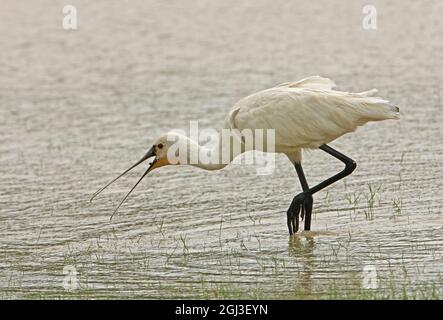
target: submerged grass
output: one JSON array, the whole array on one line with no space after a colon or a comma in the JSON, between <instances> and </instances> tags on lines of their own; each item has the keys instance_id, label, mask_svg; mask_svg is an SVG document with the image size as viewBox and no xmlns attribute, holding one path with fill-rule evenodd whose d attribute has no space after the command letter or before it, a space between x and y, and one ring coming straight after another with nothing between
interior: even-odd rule
<instances>
[{"instance_id":1,"label":"submerged grass","mask_svg":"<svg viewBox=\"0 0 443 320\"><path fill-rule=\"evenodd\" d=\"M243 217L251 223L249 227L239 227L235 215L227 212L213 219L213 229L196 233L178 228L173 232L166 216L154 216L148 231L122 237L113 229L82 242L68 242L55 252L64 252L61 256L48 254L28 260L24 255L17 255L12 267L15 271L2 279L0 297L5 299L14 297L34 299L111 299L115 298L132 299L136 298L157 299L399 299L442 299L443 278L440 274L443 260L439 244L442 229L432 228L418 241L409 219L408 207L404 203L402 193L402 180L388 191L381 183L369 183L366 187L356 191L345 184L344 198L338 200L344 207L337 210L337 217L350 223L337 234L325 231L300 234L289 239L279 233L270 233L265 216L250 212ZM77 271L78 288L67 290L62 287L65 266L73 266ZM375 270L376 289L364 285L364 269L368 266ZM328 208L317 207L315 213L320 215L337 201L332 194L326 193L322 201ZM359 223L366 225L386 224L387 220L391 225L387 230L361 229ZM398 241L392 241L390 232L395 232ZM401 224L407 228L398 227L396 223ZM408 217L406 225L404 217Z\"/></svg>"},{"instance_id":2,"label":"submerged grass","mask_svg":"<svg viewBox=\"0 0 443 320\"><path fill-rule=\"evenodd\" d=\"M443 299L442 288L443 280L440 274L433 272L432 278L427 274L426 265L419 259L411 259L404 256L388 256L382 243L369 243L364 254L357 252L356 242L361 241L361 236L348 230L348 234L341 236L322 236L311 232L290 238L285 251L269 250L267 237L255 233L244 236L238 234L235 241L224 239L221 231L215 244L197 243L191 237L184 233L171 237L167 245L160 244L143 250L137 250L132 243L124 243L111 236L94 239L83 249L66 246L66 252L60 261L44 262L47 282L42 286L28 283L27 274L37 270L24 270L10 278L1 298L18 296L31 299L111 299L115 298L132 299L136 298L159 299L372 299ZM74 266L78 272L78 289L66 290L62 287L63 275L62 270L65 265ZM366 288L363 283L363 267L374 264L378 286L376 289ZM420 255L424 250L437 262L442 257L435 247L428 248L417 245L410 247L408 253ZM143 246L143 238L137 238L136 243ZM163 241L159 227L159 240ZM22 290L29 285L28 290Z\"/></svg>"}]
</instances>

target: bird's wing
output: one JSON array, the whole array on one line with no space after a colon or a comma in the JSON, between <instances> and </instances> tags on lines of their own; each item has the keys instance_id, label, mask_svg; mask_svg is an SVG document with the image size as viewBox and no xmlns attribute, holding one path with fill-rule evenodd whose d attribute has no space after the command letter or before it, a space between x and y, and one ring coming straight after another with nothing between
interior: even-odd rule
<instances>
[{"instance_id":1,"label":"bird's wing","mask_svg":"<svg viewBox=\"0 0 443 320\"><path fill-rule=\"evenodd\" d=\"M332 90L332 88L336 87L336 84L331 80L330 79L318 76L313 76L306 78L296 82L288 82L277 85L276 87L298 88L318 89L319 90Z\"/></svg>"},{"instance_id":2,"label":"bird's wing","mask_svg":"<svg viewBox=\"0 0 443 320\"><path fill-rule=\"evenodd\" d=\"M230 128L236 128L242 130L246 128L253 129L275 129L276 149L283 150L301 148L314 148L331 141L348 132L352 132L359 126L369 121L398 118L398 109L390 105L387 101L377 97L368 97L368 94L357 94L334 91L317 90L304 88L294 88L281 86L258 92L239 101L230 112L227 121Z\"/></svg>"},{"instance_id":3,"label":"bird's wing","mask_svg":"<svg viewBox=\"0 0 443 320\"><path fill-rule=\"evenodd\" d=\"M298 88L306 88L324 90L332 90L336 85L331 79L318 76L311 76L295 82L289 82L281 83L275 87ZM236 115L239 111L241 104L240 106L238 102L230 111L226 119L225 128L234 129L236 128L234 121Z\"/></svg>"}]
</instances>

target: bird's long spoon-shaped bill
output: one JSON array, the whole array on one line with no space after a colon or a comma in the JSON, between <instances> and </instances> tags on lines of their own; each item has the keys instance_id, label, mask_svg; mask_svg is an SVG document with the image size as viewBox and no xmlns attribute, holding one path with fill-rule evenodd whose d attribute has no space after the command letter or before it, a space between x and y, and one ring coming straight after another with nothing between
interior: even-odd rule
<instances>
[{"instance_id":1,"label":"bird's long spoon-shaped bill","mask_svg":"<svg viewBox=\"0 0 443 320\"><path fill-rule=\"evenodd\" d=\"M119 204L111 215L110 219L111 221L113 217L120 207L132 192L146 175L150 172L153 167L153 166L156 161L155 159L148 168L140 178L126 195Z\"/></svg>"},{"instance_id":2,"label":"bird's long spoon-shaped bill","mask_svg":"<svg viewBox=\"0 0 443 320\"><path fill-rule=\"evenodd\" d=\"M90 203L93 199L114 182L136 167L143 162L152 157L155 156L155 150L153 146L139 161L126 170L121 174L107 184L106 185L95 192L90 199ZM111 216L111 219L126 199L139 183L151 170L152 169L154 164L157 160L155 158L142 176L137 182L134 186L124 198L115 210Z\"/></svg>"}]
</instances>

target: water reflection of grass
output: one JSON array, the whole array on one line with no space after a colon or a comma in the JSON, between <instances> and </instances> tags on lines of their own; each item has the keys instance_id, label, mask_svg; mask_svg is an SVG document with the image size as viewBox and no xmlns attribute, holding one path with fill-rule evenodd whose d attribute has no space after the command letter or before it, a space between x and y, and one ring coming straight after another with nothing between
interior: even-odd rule
<instances>
[{"instance_id":1,"label":"water reflection of grass","mask_svg":"<svg viewBox=\"0 0 443 320\"><path fill-rule=\"evenodd\" d=\"M427 280L425 267L419 264L414 266L406 259L384 259L379 245L369 246L365 261L375 261L378 271L379 289L366 289L362 287L361 270L365 262L355 263L353 244L357 241L351 232L346 236L339 236L332 233L308 232L290 239L285 252L268 250L263 244L264 238L258 234L252 234L247 238L238 240L239 246L228 244L221 239L216 246L195 245L185 233L174 237L175 246L158 250L149 249L136 252L128 250L133 244L120 248L116 246L116 239L110 238L93 240L85 250L80 251L68 246L63 260L57 263L47 264L48 273L56 275L57 280L51 286L29 291L24 298L55 298L72 299L111 298L231 299L441 299L443 278L439 275ZM65 291L57 281L62 278L60 271L66 264L76 266L79 274L79 288L74 291ZM3 293L3 297L8 297L8 291L13 292L26 284L21 278L25 277L26 269L23 273L11 281L9 290ZM423 250L420 246L414 246L411 253ZM328 250L318 250L319 242ZM433 258L439 260L438 252ZM125 283L130 279L136 283ZM331 241L323 241L329 237Z\"/></svg>"},{"instance_id":2,"label":"water reflection of grass","mask_svg":"<svg viewBox=\"0 0 443 320\"><path fill-rule=\"evenodd\" d=\"M113 288L94 289L86 278L81 280L86 282L76 291L66 291L61 288L49 290L36 290L25 295L25 298L37 298L50 299L54 298L71 299L84 299L141 298L178 299L182 298L199 299L442 299L441 286L442 278L430 283L414 283L411 279L405 278L401 281L391 280L383 275L379 280L384 285L378 289L363 289L358 272L350 272L346 277L332 278L325 281L310 279L315 270L308 269L296 271L291 268L286 268L284 263L277 258L261 259L257 263L261 265L261 272L254 275L257 279L256 283L249 281L239 282L237 277L240 270L233 257L224 257L225 261L218 260L217 264L225 273L222 281L216 281L210 276L200 275L192 284L186 281L182 283L176 283L173 287L162 281L150 283L155 291L145 295L142 290L126 290L118 289L118 285ZM267 277L271 280L286 279L284 284L276 280L273 286L272 281L260 282L260 277ZM182 261L185 268L190 259L186 259Z\"/></svg>"},{"instance_id":3,"label":"water reflection of grass","mask_svg":"<svg viewBox=\"0 0 443 320\"><path fill-rule=\"evenodd\" d=\"M287 243L268 231L256 231L263 223L263 218L252 213L248 216L253 228L232 233L229 239L224 236L225 230L236 223L230 215L222 215L213 222L216 226L207 243L205 237L180 231L174 234L170 232L171 225L164 216L152 218L152 227L149 232L132 237L130 241L120 238L115 230L86 241L88 245L77 247L66 245L63 256L39 262L34 269L21 257L17 256L15 269L20 271L8 276L8 281L2 286L1 299L17 296L28 298L95 299L130 298L253 299L443 299L442 280L438 265L441 261L441 252L435 242L417 242L408 219L408 232L400 242L398 252L391 245L388 232L382 236L361 236L357 221L366 224L373 220L382 221L390 220L394 224L409 216L408 207L403 205L402 180L400 175L399 184L382 187L382 183L372 182L360 190L345 187L345 196L338 201L345 206L336 211L352 223L342 234L310 232L293 238ZM79 276L79 289L72 291L65 291L61 285L63 267L67 265L76 266ZM362 268L372 261L377 269L378 289L365 289L362 284ZM326 192L322 202L330 211L335 197ZM438 237L437 230L435 234L425 232L421 239ZM35 283L35 274L39 275L43 272L46 276L39 278L40 283ZM434 264L438 266L431 269L431 276L426 266Z\"/></svg>"}]
</instances>

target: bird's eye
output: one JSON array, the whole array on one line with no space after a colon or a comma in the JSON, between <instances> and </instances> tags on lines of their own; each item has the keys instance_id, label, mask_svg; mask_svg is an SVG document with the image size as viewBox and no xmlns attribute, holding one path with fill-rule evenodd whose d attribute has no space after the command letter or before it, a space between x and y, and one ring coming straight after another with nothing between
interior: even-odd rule
<instances>
[{"instance_id":1,"label":"bird's eye","mask_svg":"<svg viewBox=\"0 0 443 320\"><path fill-rule=\"evenodd\" d=\"M161 143L156 146L160 149L164 148L163 147L163 143L162 145Z\"/></svg>"}]
</instances>

